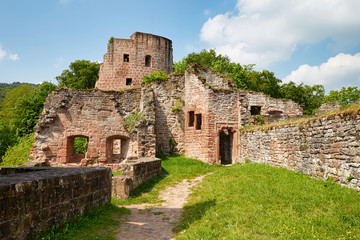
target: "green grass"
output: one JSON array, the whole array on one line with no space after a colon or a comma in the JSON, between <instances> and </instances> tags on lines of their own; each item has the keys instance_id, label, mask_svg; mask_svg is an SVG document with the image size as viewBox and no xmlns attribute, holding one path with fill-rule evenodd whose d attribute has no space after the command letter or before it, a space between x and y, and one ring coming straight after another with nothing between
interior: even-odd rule
<instances>
[{"instance_id":1,"label":"green grass","mask_svg":"<svg viewBox=\"0 0 360 240\"><path fill-rule=\"evenodd\" d=\"M122 207L118 207L111 204L107 204L107 205L90 210L86 216L77 217L69 223L66 223L60 226L53 226L53 229L48 233L43 234L36 237L35 240L51 240L49 239L63 240L67 239L76 240L90 239L109 240L114 239L120 224L120 217L125 214L129 214L130 210Z\"/></svg>"},{"instance_id":2,"label":"green grass","mask_svg":"<svg viewBox=\"0 0 360 240\"><path fill-rule=\"evenodd\" d=\"M222 167L217 165L209 165L198 160L187 158L183 156L175 156L171 157L162 157L162 171L160 175L140 185L133 191L128 199L117 199L113 198L111 203L118 205L125 205L137 203L159 203L158 197L159 191L166 188L168 186L174 185L184 179L191 179L204 174L214 171Z\"/></svg>"},{"instance_id":3,"label":"green grass","mask_svg":"<svg viewBox=\"0 0 360 240\"><path fill-rule=\"evenodd\" d=\"M354 190L343 187L330 181L326 182L295 172L280 168L257 164L248 164L242 165L238 164L230 167L225 167L204 179L200 187L195 190L185 208L181 222L175 229L177 233L176 239L360 239L360 195Z\"/></svg>"},{"instance_id":4,"label":"green grass","mask_svg":"<svg viewBox=\"0 0 360 240\"><path fill-rule=\"evenodd\" d=\"M120 171L113 171L112 173L113 177L122 175L122 172Z\"/></svg>"}]
</instances>

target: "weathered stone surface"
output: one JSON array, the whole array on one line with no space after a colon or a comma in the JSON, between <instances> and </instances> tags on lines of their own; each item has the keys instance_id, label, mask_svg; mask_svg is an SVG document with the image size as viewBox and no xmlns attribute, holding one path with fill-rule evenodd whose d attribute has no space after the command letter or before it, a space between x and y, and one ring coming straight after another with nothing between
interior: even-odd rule
<instances>
[{"instance_id":1,"label":"weathered stone surface","mask_svg":"<svg viewBox=\"0 0 360 240\"><path fill-rule=\"evenodd\" d=\"M130 194L137 186L151 178L155 177L161 173L161 159L157 158L140 158L140 159L124 161L122 164L122 175L120 176L113 177L112 188L112 196L118 198L127 198Z\"/></svg>"},{"instance_id":2,"label":"weathered stone surface","mask_svg":"<svg viewBox=\"0 0 360 240\"><path fill-rule=\"evenodd\" d=\"M327 102L329 103L325 103L320 106L318 110L316 110L315 115L322 115L327 112L332 112L330 111L339 110L337 109L341 108L341 104L338 102Z\"/></svg>"},{"instance_id":3,"label":"weathered stone surface","mask_svg":"<svg viewBox=\"0 0 360 240\"><path fill-rule=\"evenodd\" d=\"M196 158L208 163L227 164L236 162L237 155L238 135L238 129L243 126L255 124L254 118L251 114L252 107L259 107L259 114L265 118L265 122L268 122L302 116L302 108L296 103L290 100L276 99L268 97L261 93L250 92L238 89L235 89L233 81L222 77L205 67L196 64L188 67L185 76L185 128L184 147L186 156ZM277 116L271 116L275 111ZM199 127L197 123L201 123Z\"/></svg>"},{"instance_id":4,"label":"weathered stone surface","mask_svg":"<svg viewBox=\"0 0 360 240\"><path fill-rule=\"evenodd\" d=\"M360 113L349 115L338 114L298 124L294 124L250 131L241 131L239 137L239 144L238 148L239 156L239 162L244 162L246 158L254 162L270 164L271 165L284 167L313 176L317 176L326 179L330 176L339 183L356 189L360 192L360 172L359 168L360 144L360 129L357 127L360 123ZM354 177L350 182L348 180L350 176Z\"/></svg>"},{"instance_id":5,"label":"weathered stone surface","mask_svg":"<svg viewBox=\"0 0 360 240\"><path fill-rule=\"evenodd\" d=\"M0 239L28 239L44 231L50 230L52 226L70 220L75 216L86 214L91 208L103 205L111 200L111 169L102 167L86 168L55 168L37 167L35 168L24 167L20 168L0 168Z\"/></svg>"},{"instance_id":6,"label":"weathered stone surface","mask_svg":"<svg viewBox=\"0 0 360 240\"><path fill-rule=\"evenodd\" d=\"M35 137L36 143L34 144L29 157L30 161L39 162L48 162L53 165L62 164L77 163L83 165L88 165L112 163L118 163L125 159L144 157L154 157L156 140L154 127L155 121L155 111L153 107L154 103L154 95L151 89L133 89L120 92L112 91L59 89L49 95L45 104L44 109L35 128ZM77 137L83 137L88 139L87 151L85 155L78 154L74 154L74 139ZM114 141L121 141L121 149L119 153L114 151Z\"/></svg>"}]
</instances>

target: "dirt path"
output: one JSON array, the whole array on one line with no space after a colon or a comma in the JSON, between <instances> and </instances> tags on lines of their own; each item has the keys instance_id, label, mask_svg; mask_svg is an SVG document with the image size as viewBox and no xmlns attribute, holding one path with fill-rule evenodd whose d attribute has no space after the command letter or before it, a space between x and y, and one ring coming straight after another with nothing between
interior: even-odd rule
<instances>
[{"instance_id":1,"label":"dirt path","mask_svg":"<svg viewBox=\"0 0 360 240\"><path fill-rule=\"evenodd\" d=\"M119 234L117 234L116 239L131 240L165 240L170 239L174 236L172 229L178 222L180 218L183 205L185 204L188 196L191 192L191 188L200 182L207 175L204 175L191 180L184 180L173 187L169 187L159 193L159 199L164 200L161 206L155 206L151 204L142 204L126 205L125 207L131 210L131 214L126 216L121 220L122 222Z\"/></svg>"}]
</instances>

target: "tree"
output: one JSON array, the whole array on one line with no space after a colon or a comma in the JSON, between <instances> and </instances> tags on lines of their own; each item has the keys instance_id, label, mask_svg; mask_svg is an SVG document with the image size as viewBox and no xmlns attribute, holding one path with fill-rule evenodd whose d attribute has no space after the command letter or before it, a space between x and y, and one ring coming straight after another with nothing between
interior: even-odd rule
<instances>
[{"instance_id":1,"label":"tree","mask_svg":"<svg viewBox=\"0 0 360 240\"><path fill-rule=\"evenodd\" d=\"M250 90L248 87L248 82L250 78L251 72L254 66L253 64L249 65L245 65L243 66L238 63L230 62L230 58L227 56L222 56L221 54L217 55L214 49L208 50L203 50L199 53L192 53L178 62L175 62L174 66L175 72L180 73L185 72L187 66L193 63L199 63L210 68L215 72L219 74L234 80L234 83L237 88L241 88Z\"/></svg>"},{"instance_id":2,"label":"tree","mask_svg":"<svg viewBox=\"0 0 360 240\"><path fill-rule=\"evenodd\" d=\"M77 60L71 63L68 70L64 70L61 75L56 77L56 78L59 83L59 87L63 87L77 89L91 89L95 87L95 84L98 78L99 68L100 70L100 64L96 62L92 62L88 60Z\"/></svg>"},{"instance_id":3,"label":"tree","mask_svg":"<svg viewBox=\"0 0 360 240\"><path fill-rule=\"evenodd\" d=\"M43 105L49 93L50 93L58 87L50 82L43 82L36 90L34 96L30 98L26 97L22 97L18 99L14 108L14 116L12 117L12 121L17 128L17 134L20 136L33 132L33 129L37 122L39 118L39 116L43 109Z\"/></svg>"},{"instance_id":4,"label":"tree","mask_svg":"<svg viewBox=\"0 0 360 240\"><path fill-rule=\"evenodd\" d=\"M18 87L14 88L7 92L1 106L0 117L1 120L6 123L10 122L11 119L14 114L14 109L17 102L19 98L31 98L35 93L36 87L33 85L23 83L18 86Z\"/></svg>"},{"instance_id":5,"label":"tree","mask_svg":"<svg viewBox=\"0 0 360 240\"><path fill-rule=\"evenodd\" d=\"M349 88L342 87L342 89L338 91L332 90L329 93L325 98L324 101L324 103L329 102L338 102L342 104L343 105L348 105L351 103L356 102L359 98L360 100L360 89L359 89L356 87L347 87Z\"/></svg>"},{"instance_id":6,"label":"tree","mask_svg":"<svg viewBox=\"0 0 360 240\"><path fill-rule=\"evenodd\" d=\"M15 128L11 125L7 123L4 123L0 121L0 163L2 157L5 153L7 149L9 146L13 146L17 141L17 138Z\"/></svg>"},{"instance_id":7,"label":"tree","mask_svg":"<svg viewBox=\"0 0 360 240\"><path fill-rule=\"evenodd\" d=\"M300 104L303 108L303 113L306 115L310 115L314 114L316 109L320 107L320 106L324 100L325 96L324 92L324 86L320 85L316 85L312 86L300 84L298 85L291 81L291 82L284 84L281 86L283 98L290 99L291 99Z\"/></svg>"},{"instance_id":8,"label":"tree","mask_svg":"<svg viewBox=\"0 0 360 240\"><path fill-rule=\"evenodd\" d=\"M256 71L252 71L250 80L249 81L247 85L247 88L253 91L261 92L272 97L277 98L282 98L283 93L282 95L281 87L280 85L282 81L279 79L275 77L274 73L267 70L264 70L260 72Z\"/></svg>"}]
</instances>

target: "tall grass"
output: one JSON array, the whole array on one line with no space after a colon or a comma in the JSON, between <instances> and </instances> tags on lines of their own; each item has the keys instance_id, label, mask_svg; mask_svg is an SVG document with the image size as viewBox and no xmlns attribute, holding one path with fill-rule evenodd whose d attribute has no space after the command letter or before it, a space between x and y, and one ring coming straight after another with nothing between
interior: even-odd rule
<instances>
[{"instance_id":1,"label":"tall grass","mask_svg":"<svg viewBox=\"0 0 360 240\"><path fill-rule=\"evenodd\" d=\"M191 199L185 208L182 221L175 229L177 233L176 239L355 239L360 238L360 195L354 190L345 188L332 182L325 182L294 172L285 169L272 167L267 165L253 164L246 164L223 168L204 179L200 187L191 195Z\"/></svg>"}]
</instances>

